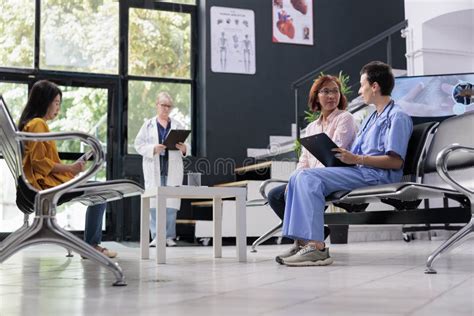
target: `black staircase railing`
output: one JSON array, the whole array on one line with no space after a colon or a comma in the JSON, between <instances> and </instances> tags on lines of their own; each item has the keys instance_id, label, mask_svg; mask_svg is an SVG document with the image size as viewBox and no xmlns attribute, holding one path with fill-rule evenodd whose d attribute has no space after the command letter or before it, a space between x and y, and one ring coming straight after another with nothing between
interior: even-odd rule
<instances>
[{"instance_id":1,"label":"black staircase railing","mask_svg":"<svg viewBox=\"0 0 474 316\"><path fill-rule=\"evenodd\" d=\"M387 62L390 66L392 64L391 43L391 35L407 27L408 25L408 21L404 20L381 33L357 46L343 54L329 61L293 82L291 86L294 91L295 101L296 136L298 140L300 136L299 121L298 88L310 80L314 78L314 76L343 62L354 56L364 50L372 46L385 39L386 41Z\"/></svg>"}]
</instances>

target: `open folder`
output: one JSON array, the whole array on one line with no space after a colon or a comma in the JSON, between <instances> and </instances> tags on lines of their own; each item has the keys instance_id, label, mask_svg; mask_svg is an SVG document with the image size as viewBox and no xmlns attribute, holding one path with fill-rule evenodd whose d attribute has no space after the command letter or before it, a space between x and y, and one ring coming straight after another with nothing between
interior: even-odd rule
<instances>
[{"instance_id":1,"label":"open folder","mask_svg":"<svg viewBox=\"0 0 474 316\"><path fill-rule=\"evenodd\" d=\"M300 139L301 144L315 157L326 167L344 167L353 166L355 165L343 163L334 155L338 152L333 152L332 149L339 147L324 133L317 134L306 137Z\"/></svg>"},{"instance_id":2,"label":"open folder","mask_svg":"<svg viewBox=\"0 0 474 316\"><path fill-rule=\"evenodd\" d=\"M189 135L191 132L190 130L186 130L172 129L168 134L164 142L163 143L167 148L169 150L177 150L176 145L178 143L184 143L186 139Z\"/></svg>"}]
</instances>

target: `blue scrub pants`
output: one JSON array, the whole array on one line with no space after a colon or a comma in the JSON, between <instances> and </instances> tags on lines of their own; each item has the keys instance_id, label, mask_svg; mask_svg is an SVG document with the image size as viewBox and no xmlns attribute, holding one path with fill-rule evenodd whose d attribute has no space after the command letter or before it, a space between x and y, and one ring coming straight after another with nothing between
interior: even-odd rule
<instances>
[{"instance_id":1,"label":"blue scrub pants","mask_svg":"<svg viewBox=\"0 0 474 316\"><path fill-rule=\"evenodd\" d=\"M325 197L333 192L341 190L351 190L365 186L376 185L382 182L387 182L379 178L381 174L376 172L371 173L360 171L365 167L328 167L326 168L315 168L298 170L290 177L286 199L283 229L283 235L292 239L320 241L324 241L324 219Z\"/></svg>"},{"instance_id":2,"label":"blue scrub pants","mask_svg":"<svg viewBox=\"0 0 474 316\"><path fill-rule=\"evenodd\" d=\"M178 210L173 208L167 208L166 225L166 238L176 238L176 222L177 214ZM152 239L155 239L156 235L156 208L150 208L150 231ZM161 176L161 180L162 186L166 186L167 182L167 176Z\"/></svg>"},{"instance_id":3,"label":"blue scrub pants","mask_svg":"<svg viewBox=\"0 0 474 316\"><path fill-rule=\"evenodd\" d=\"M85 242L93 246L101 244L102 234L102 225L104 212L106 207L106 203L99 204L88 206L86 213L85 222L84 238Z\"/></svg>"}]
</instances>

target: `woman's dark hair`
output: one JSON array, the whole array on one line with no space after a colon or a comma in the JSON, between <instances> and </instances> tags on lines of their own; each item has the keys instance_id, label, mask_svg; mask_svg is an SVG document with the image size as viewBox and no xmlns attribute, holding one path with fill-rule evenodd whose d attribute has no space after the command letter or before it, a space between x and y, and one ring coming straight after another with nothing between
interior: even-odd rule
<instances>
[{"instance_id":1,"label":"woman's dark hair","mask_svg":"<svg viewBox=\"0 0 474 316\"><path fill-rule=\"evenodd\" d=\"M309 97L308 105L312 112L321 111L321 105L319 101L318 94L323 85L324 85L328 82L332 82L336 83L339 89L340 93L340 97L338 105L338 109L343 110L347 109L347 98L343 95L341 91L342 89L341 84L338 78L334 76L328 75L322 75L315 80L310 90Z\"/></svg>"},{"instance_id":2,"label":"woman's dark hair","mask_svg":"<svg viewBox=\"0 0 474 316\"><path fill-rule=\"evenodd\" d=\"M44 117L47 113L49 105L53 102L55 97L59 95L62 100L62 93L57 85L49 81L45 80L42 80L35 83L32 88L27 102L20 117L18 127L21 132L25 126L28 122L34 118L40 117Z\"/></svg>"},{"instance_id":3,"label":"woman's dark hair","mask_svg":"<svg viewBox=\"0 0 474 316\"><path fill-rule=\"evenodd\" d=\"M376 81L380 87L381 95L386 96L390 96L392 91L395 84L391 66L380 61L373 61L363 66L360 72L360 75L366 74L367 80L371 85Z\"/></svg>"}]
</instances>

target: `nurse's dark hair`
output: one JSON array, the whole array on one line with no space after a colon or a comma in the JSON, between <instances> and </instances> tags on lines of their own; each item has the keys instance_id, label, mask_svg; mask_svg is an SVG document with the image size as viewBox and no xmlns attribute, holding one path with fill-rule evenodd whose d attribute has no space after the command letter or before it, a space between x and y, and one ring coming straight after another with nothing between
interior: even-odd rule
<instances>
[{"instance_id":1,"label":"nurse's dark hair","mask_svg":"<svg viewBox=\"0 0 474 316\"><path fill-rule=\"evenodd\" d=\"M380 61L372 61L361 68L360 75L366 74L367 80L370 84L377 83L380 87L381 94L384 96L390 96L393 89L395 83L393 74L391 66L387 64Z\"/></svg>"},{"instance_id":2,"label":"nurse's dark hair","mask_svg":"<svg viewBox=\"0 0 474 316\"><path fill-rule=\"evenodd\" d=\"M26 124L31 120L38 117L44 117L47 113L49 106L58 95L59 95L62 100L62 93L58 86L54 83L47 80L42 80L35 83L32 88L30 92L28 100L23 110L19 120L18 127L21 132Z\"/></svg>"}]
</instances>

